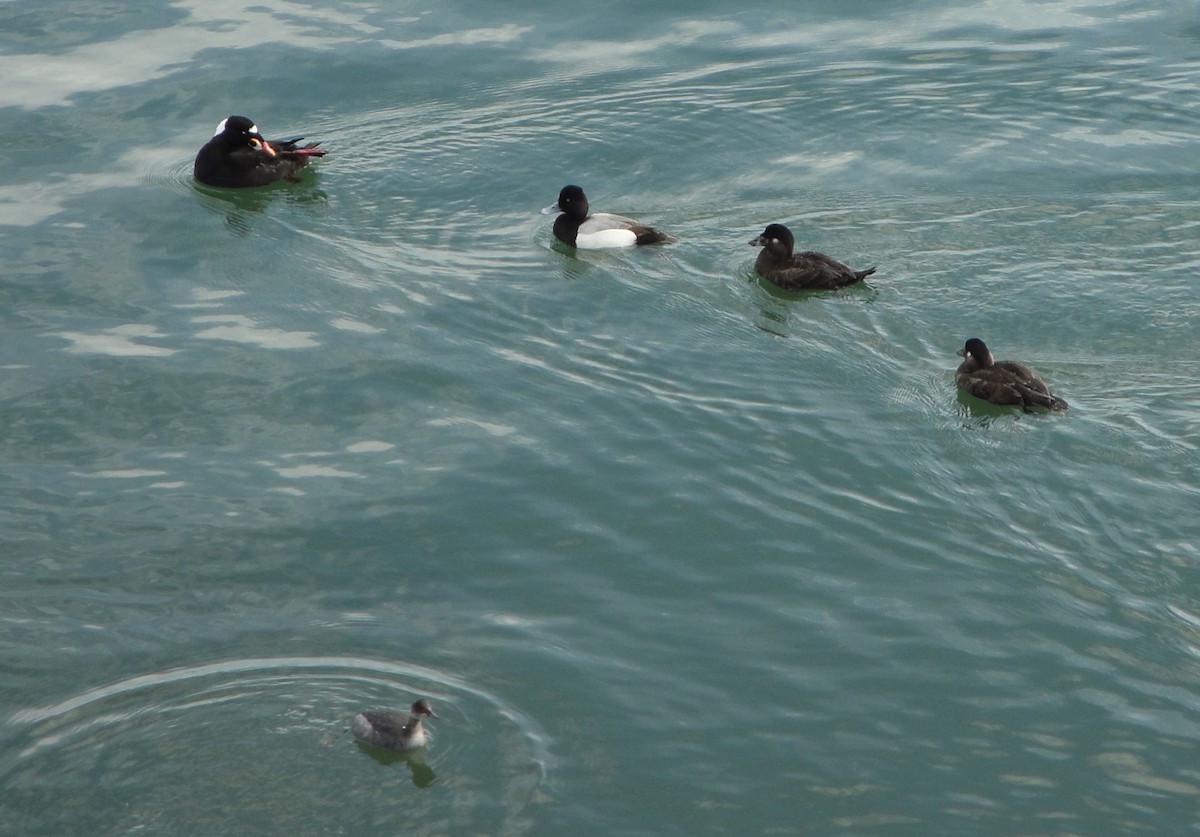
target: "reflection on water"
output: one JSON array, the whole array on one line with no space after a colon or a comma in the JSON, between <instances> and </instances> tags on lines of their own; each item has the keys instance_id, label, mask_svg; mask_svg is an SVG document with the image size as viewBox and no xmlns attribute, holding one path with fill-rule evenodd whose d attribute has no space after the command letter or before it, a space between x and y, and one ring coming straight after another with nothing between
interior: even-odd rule
<instances>
[{"instance_id":1,"label":"reflection on water","mask_svg":"<svg viewBox=\"0 0 1200 837\"><path fill-rule=\"evenodd\" d=\"M240 236L253 233L255 216L261 215L275 200L297 205L326 203L328 199L326 193L311 186L317 177L316 173L306 169L299 173L300 184L282 182L260 187L233 189L222 189L208 186L192 181L194 190L205 197L204 206L224 216L227 229Z\"/></svg>"},{"instance_id":2,"label":"reflection on water","mask_svg":"<svg viewBox=\"0 0 1200 837\"><path fill-rule=\"evenodd\" d=\"M426 763L424 750L400 752L374 747L362 742L356 742L359 749L381 765L390 767L402 762L409 770L413 785L418 788L426 788L433 784L437 777L433 769Z\"/></svg>"}]
</instances>

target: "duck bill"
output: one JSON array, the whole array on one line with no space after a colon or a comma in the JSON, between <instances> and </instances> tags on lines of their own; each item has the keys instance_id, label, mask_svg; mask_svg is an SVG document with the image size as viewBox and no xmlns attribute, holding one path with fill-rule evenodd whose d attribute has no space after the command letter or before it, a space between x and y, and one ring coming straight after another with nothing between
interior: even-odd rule
<instances>
[{"instance_id":1,"label":"duck bill","mask_svg":"<svg viewBox=\"0 0 1200 837\"><path fill-rule=\"evenodd\" d=\"M966 358L967 354L967 350L964 348L956 351L956 355Z\"/></svg>"},{"instance_id":2,"label":"duck bill","mask_svg":"<svg viewBox=\"0 0 1200 837\"><path fill-rule=\"evenodd\" d=\"M276 150L271 146L269 142L260 136L253 136L251 139L256 148L273 157L277 156Z\"/></svg>"},{"instance_id":3,"label":"duck bill","mask_svg":"<svg viewBox=\"0 0 1200 837\"><path fill-rule=\"evenodd\" d=\"M557 202L540 210L540 213L544 215L557 214L561 212L561 210Z\"/></svg>"},{"instance_id":4,"label":"duck bill","mask_svg":"<svg viewBox=\"0 0 1200 837\"><path fill-rule=\"evenodd\" d=\"M767 242L762 235L761 235L749 241L750 246L765 246Z\"/></svg>"}]
</instances>

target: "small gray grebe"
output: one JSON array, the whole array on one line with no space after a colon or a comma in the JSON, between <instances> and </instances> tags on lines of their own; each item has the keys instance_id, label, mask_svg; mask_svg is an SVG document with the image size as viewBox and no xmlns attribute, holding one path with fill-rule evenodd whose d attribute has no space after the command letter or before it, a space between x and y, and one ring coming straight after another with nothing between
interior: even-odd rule
<instances>
[{"instance_id":1,"label":"small gray grebe","mask_svg":"<svg viewBox=\"0 0 1200 837\"><path fill-rule=\"evenodd\" d=\"M423 717L437 718L428 700L422 698L413 703L409 711L379 710L364 711L355 715L351 723L351 731L357 739L369 745L392 750L410 750L422 747L430 740L422 722Z\"/></svg>"},{"instance_id":2,"label":"small gray grebe","mask_svg":"<svg viewBox=\"0 0 1200 837\"><path fill-rule=\"evenodd\" d=\"M1022 364L1012 361L995 361L985 343L977 338L970 338L957 354L965 358L956 371L956 386L970 394L994 404L1019 406L1028 413L1031 407L1039 407L1056 411L1066 410L1068 405L1066 401L1052 394L1045 383L1031 370Z\"/></svg>"}]
</instances>

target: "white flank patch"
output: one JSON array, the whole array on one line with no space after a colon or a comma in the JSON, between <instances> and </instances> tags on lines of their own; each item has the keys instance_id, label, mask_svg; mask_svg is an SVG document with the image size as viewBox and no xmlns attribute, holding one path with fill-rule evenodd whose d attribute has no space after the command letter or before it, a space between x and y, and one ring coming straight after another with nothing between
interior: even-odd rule
<instances>
[{"instance_id":1,"label":"white flank patch","mask_svg":"<svg viewBox=\"0 0 1200 837\"><path fill-rule=\"evenodd\" d=\"M636 234L631 230L614 228L586 234L580 233L576 239L576 247L580 249L605 249L631 246L636 243Z\"/></svg>"}]
</instances>

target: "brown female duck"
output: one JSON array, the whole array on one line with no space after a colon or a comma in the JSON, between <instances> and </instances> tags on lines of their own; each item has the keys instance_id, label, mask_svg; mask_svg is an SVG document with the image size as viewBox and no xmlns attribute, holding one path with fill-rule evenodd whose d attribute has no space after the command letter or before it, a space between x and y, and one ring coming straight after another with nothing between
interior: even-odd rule
<instances>
[{"instance_id":1,"label":"brown female duck","mask_svg":"<svg viewBox=\"0 0 1200 837\"><path fill-rule=\"evenodd\" d=\"M790 230L782 224L774 223L767 226L763 233L750 241L751 245L763 247L756 260L755 269L764 278L786 290L835 289L859 282L876 271L874 267L864 270L855 270L823 254L810 251L793 254L794 238Z\"/></svg>"},{"instance_id":2,"label":"brown female duck","mask_svg":"<svg viewBox=\"0 0 1200 837\"><path fill-rule=\"evenodd\" d=\"M1026 413L1034 406L1056 411L1067 410L1067 402L1051 393L1046 385L1034 372L1024 365L1013 361L995 361L984 342L977 337L966 340L965 347L956 353L964 358L956 372L956 383L958 387L972 395L994 404L1020 406Z\"/></svg>"}]
</instances>

